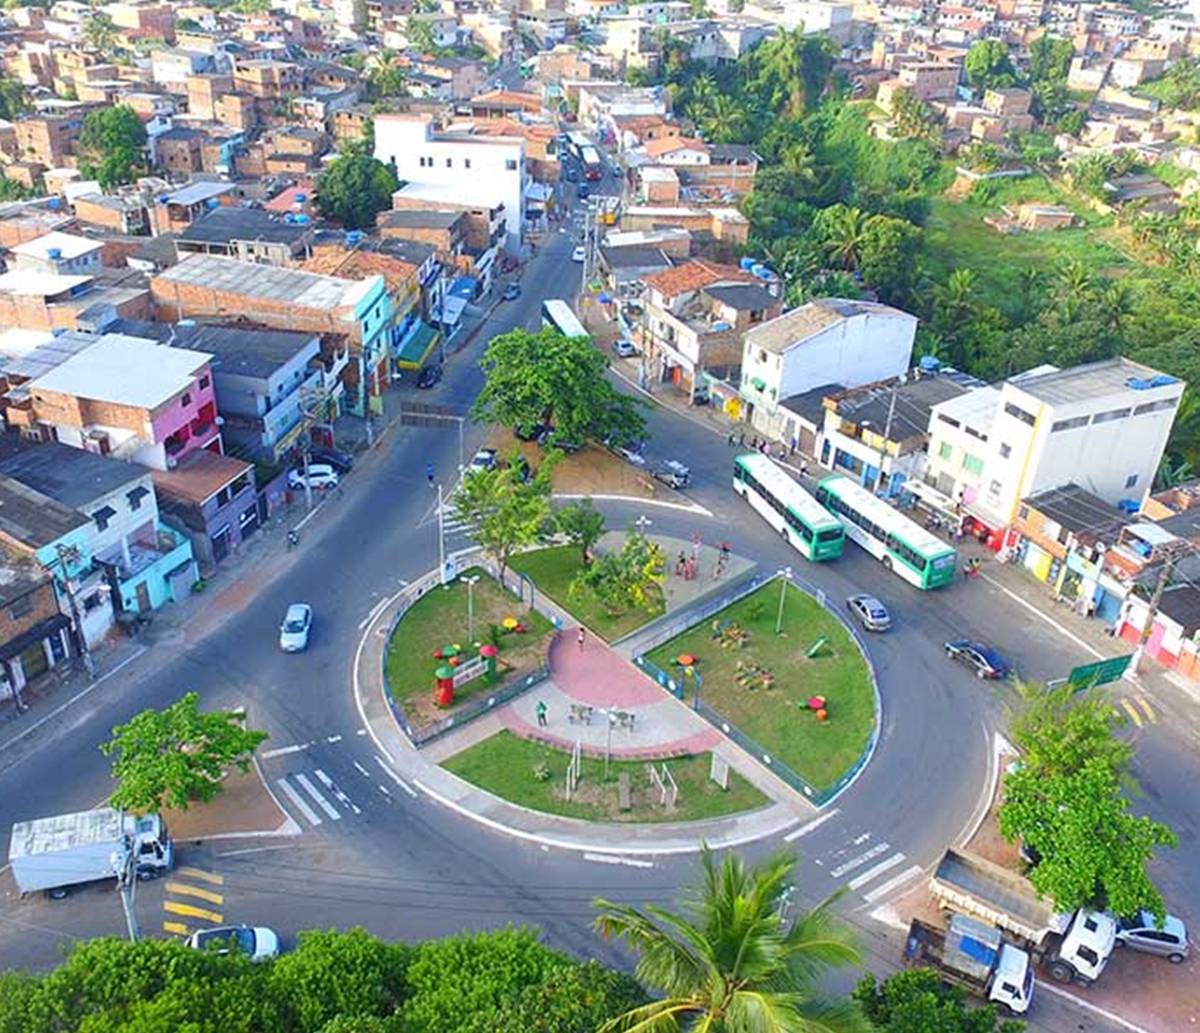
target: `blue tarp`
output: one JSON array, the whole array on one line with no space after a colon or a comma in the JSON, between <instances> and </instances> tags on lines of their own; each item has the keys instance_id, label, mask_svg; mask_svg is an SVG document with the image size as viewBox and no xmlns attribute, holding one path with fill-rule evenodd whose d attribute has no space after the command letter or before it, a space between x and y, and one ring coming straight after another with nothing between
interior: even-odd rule
<instances>
[{"instance_id":1,"label":"blue tarp","mask_svg":"<svg viewBox=\"0 0 1200 1033\"><path fill-rule=\"evenodd\" d=\"M453 296L468 300L472 299L475 295L479 282L476 278L464 275L459 277L454 280L448 292Z\"/></svg>"}]
</instances>

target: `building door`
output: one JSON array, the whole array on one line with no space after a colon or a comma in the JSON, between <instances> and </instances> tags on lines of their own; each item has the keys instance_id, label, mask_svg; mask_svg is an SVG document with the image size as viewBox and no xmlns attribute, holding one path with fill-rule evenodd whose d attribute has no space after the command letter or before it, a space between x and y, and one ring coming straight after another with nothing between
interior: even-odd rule
<instances>
[{"instance_id":1,"label":"building door","mask_svg":"<svg viewBox=\"0 0 1200 1033\"><path fill-rule=\"evenodd\" d=\"M136 586L136 599L138 612L142 613L150 611L152 608L150 596L147 584L143 581Z\"/></svg>"},{"instance_id":2,"label":"building door","mask_svg":"<svg viewBox=\"0 0 1200 1033\"><path fill-rule=\"evenodd\" d=\"M229 554L229 527L223 527L216 535L212 536L211 541L213 553L213 560L214 564L222 561Z\"/></svg>"},{"instance_id":3,"label":"building door","mask_svg":"<svg viewBox=\"0 0 1200 1033\"><path fill-rule=\"evenodd\" d=\"M26 684L49 669L49 663L43 641L39 640L28 647L18 655Z\"/></svg>"}]
</instances>

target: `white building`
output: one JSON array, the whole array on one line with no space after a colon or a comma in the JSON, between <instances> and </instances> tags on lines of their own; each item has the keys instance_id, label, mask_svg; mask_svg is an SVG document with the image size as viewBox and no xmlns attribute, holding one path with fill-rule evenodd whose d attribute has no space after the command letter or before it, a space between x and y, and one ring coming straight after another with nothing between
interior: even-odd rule
<instances>
[{"instance_id":1,"label":"white building","mask_svg":"<svg viewBox=\"0 0 1200 1033\"><path fill-rule=\"evenodd\" d=\"M91 275L100 271L103 242L55 230L40 237L15 245L12 249L12 267L16 270L39 272L62 275Z\"/></svg>"},{"instance_id":2,"label":"white building","mask_svg":"<svg viewBox=\"0 0 1200 1033\"><path fill-rule=\"evenodd\" d=\"M508 249L514 250L520 246L525 210L525 187L528 181L525 158L525 141L520 138L473 135L469 126L460 131L437 132L429 117L398 114L380 114L374 119L375 157L386 163L393 163L402 186L397 194L406 198L417 198L457 208L468 207L495 208L503 204Z\"/></svg>"},{"instance_id":3,"label":"white building","mask_svg":"<svg viewBox=\"0 0 1200 1033\"><path fill-rule=\"evenodd\" d=\"M1041 367L1008 380L998 388L983 389L935 407L930 424L929 456L924 480L991 531L1003 530L1012 522L1022 498L1072 482L1110 503L1142 498L1159 466L1185 383L1122 357L1068 369Z\"/></svg>"},{"instance_id":4,"label":"white building","mask_svg":"<svg viewBox=\"0 0 1200 1033\"><path fill-rule=\"evenodd\" d=\"M785 442L802 437L796 415L781 403L821 387L853 388L903 375L909 368L918 317L879 303L825 297L802 306L746 332L741 369L741 397L748 410L747 417L758 430Z\"/></svg>"}]
</instances>

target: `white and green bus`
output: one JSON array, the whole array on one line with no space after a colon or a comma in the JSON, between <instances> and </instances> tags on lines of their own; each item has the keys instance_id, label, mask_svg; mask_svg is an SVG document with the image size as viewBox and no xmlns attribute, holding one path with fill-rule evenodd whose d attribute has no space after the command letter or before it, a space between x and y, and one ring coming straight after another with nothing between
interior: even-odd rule
<instances>
[{"instance_id":1,"label":"white and green bus","mask_svg":"<svg viewBox=\"0 0 1200 1033\"><path fill-rule=\"evenodd\" d=\"M885 567L921 589L931 589L949 584L954 580L957 558L956 550L857 483L838 473L822 479L815 494L819 502L844 522L846 535L881 561Z\"/></svg>"},{"instance_id":2,"label":"white and green bus","mask_svg":"<svg viewBox=\"0 0 1200 1033\"><path fill-rule=\"evenodd\" d=\"M816 501L808 492L767 457L757 452L738 456L734 461L733 484L735 492L747 500L758 513L809 561L833 560L842 554L844 540L843 524Z\"/></svg>"},{"instance_id":3,"label":"white and green bus","mask_svg":"<svg viewBox=\"0 0 1200 1033\"><path fill-rule=\"evenodd\" d=\"M564 299L548 299L543 302L541 310L542 320L542 326L555 329L568 338L583 337L590 338L590 336L575 314L570 305Z\"/></svg>"}]
</instances>

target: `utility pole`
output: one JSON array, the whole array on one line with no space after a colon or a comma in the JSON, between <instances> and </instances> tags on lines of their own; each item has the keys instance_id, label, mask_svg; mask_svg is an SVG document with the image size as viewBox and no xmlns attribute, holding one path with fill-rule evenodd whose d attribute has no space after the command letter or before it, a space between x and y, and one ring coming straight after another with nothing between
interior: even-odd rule
<instances>
[{"instance_id":1,"label":"utility pole","mask_svg":"<svg viewBox=\"0 0 1200 1033\"><path fill-rule=\"evenodd\" d=\"M110 856L117 879L130 942L136 943L139 938L139 927L133 910L136 884L136 854L129 837L125 835L126 849L124 857L115 852ZM122 812L121 821L125 820Z\"/></svg>"},{"instance_id":2,"label":"utility pole","mask_svg":"<svg viewBox=\"0 0 1200 1033\"><path fill-rule=\"evenodd\" d=\"M440 481L437 485L437 518L438 540L439 566L441 584L446 587L448 583L446 572L445 535L443 497L443 490Z\"/></svg>"},{"instance_id":3,"label":"utility pole","mask_svg":"<svg viewBox=\"0 0 1200 1033\"><path fill-rule=\"evenodd\" d=\"M1152 632L1154 619L1157 614L1163 593L1168 585L1178 557L1174 552L1170 552L1165 558L1156 584L1151 595L1144 625L1139 635L1138 642L1123 677L1133 682L1137 678L1141 659L1144 654L1145 646Z\"/></svg>"},{"instance_id":4,"label":"utility pole","mask_svg":"<svg viewBox=\"0 0 1200 1033\"><path fill-rule=\"evenodd\" d=\"M73 622L77 633L80 655L90 679L95 679L95 664L89 649L74 591L72 587L67 564L73 551L77 559L78 551L56 542L56 552L63 579L63 586L66 593Z\"/></svg>"},{"instance_id":5,"label":"utility pole","mask_svg":"<svg viewBox=\"0 0 1200 1033\"><path fill-rule=\"evenodd\" d=\"M306 440L302 453L303 473L304 486L306 501L306 510L311 511L313 507L312 488L309 479L309 459L310 453L308 443Z\"/></svg>"},{"instance_id":6,"label":"utility pole","mask_svg":"<svg viewBox=\"0 0 1200 1033\"><path fill-rule=\"evenodd\" d=\"M887 455L887 444L890 438L897 397L898 383L894 382L892 386L888 412L885 423L883 437L883 443L880 450L881 454L881 461L874 488L878 492L883 476L883 468Z\"/></svg>"},{"instance_id":7,"label":"utility pole","mask_svg":"<svg viewBox=\"0 0 1200 1033\"><path fill-rule=\"evenodd\" d=\"M792 575L792 569L790 566L782 569L779 573L781 580L781 592L779 602L775 632L778 635L782 633L782 624L786 594L786 589Z\"/></svg>"},{"instance_id":8,"label":"utility pole","mask_svg":"<svg viewBox=\"0 0 1200 1033\"><path fill-rule=\"evenodd\" d=\"M468 590L468 634L467 641L473 644L474 640L473 631L473 589L475 585L479 580L481 575L476 575L462 579L466 582Z\"/></svg>"}]
</instances>

